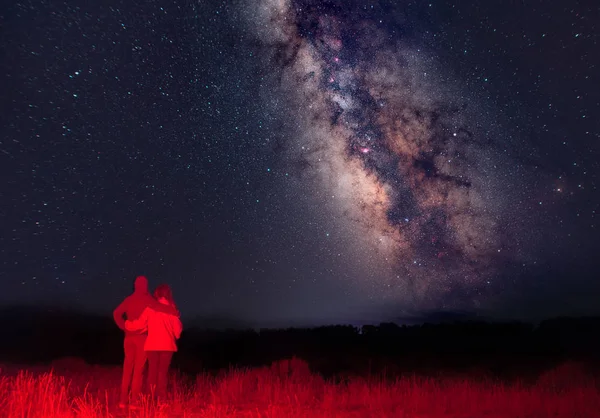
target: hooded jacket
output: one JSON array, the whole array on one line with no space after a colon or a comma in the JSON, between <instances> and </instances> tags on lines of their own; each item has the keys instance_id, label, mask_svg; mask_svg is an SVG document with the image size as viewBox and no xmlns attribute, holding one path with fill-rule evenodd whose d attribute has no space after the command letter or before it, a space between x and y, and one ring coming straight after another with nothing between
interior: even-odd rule
<instances>
[{"instance_id":1,"label":"hooded jacket","mask_svg":"<svg viewBox=\"0 0 600 418\"><path fill-rule=\"evenodd\" d=\"M132 321L128 320L125 324L126 329L131 331L138 330L148 330L148 336L143 347L145 351L177 351L177 347L176 342L180 337L182 330L182 323L178 317L160 312L149 307L146 308L138 319ZM158 301L168 307L169 306L167 300L163 298Z\"/></svg>"},{"instance_id":2,"label":"hooded jacket","mask_svg":"<svg viewBox=\"0 0 600 418\"><path fill-rule=\"evenodd\" d=\"M150 307L160 312L174 316L179 317L179 312L172 306L160 303L149 294L148 289L148 281L146 277L142 276L138 276L134 283L134 293L127 297L113 312L113 317L118 327L124 331L126 336L141 335L145 335L145 330L128 331L125 327L125 319L132 320L138 319L146 308Z\"/></svg>"}]
</instances>

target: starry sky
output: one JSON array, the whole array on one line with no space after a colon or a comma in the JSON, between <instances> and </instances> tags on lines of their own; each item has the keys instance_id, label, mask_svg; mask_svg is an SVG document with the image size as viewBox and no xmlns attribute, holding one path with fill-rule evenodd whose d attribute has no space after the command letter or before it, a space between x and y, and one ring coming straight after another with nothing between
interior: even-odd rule
<instances>
[{"instance_id":1,"label":"starry sky","mask_svg":"<svg viewBox=\"0 0 600 418\"><path fill-rule=\"evenodd\" d=\"M107 314L131 291L136 274L148 275L151 286L169 282L184 318L211 318L264 326L371 322L423 318L434 312L468 312L495 318L539 319L554 315L600 315L598 239L600 131L600 11L595 2L504 2L287 0L225 1L28 1L16 2L0 10L2 94L0 98L0 202L0 306L50 304Z\"/></svg>"}]
</instances>

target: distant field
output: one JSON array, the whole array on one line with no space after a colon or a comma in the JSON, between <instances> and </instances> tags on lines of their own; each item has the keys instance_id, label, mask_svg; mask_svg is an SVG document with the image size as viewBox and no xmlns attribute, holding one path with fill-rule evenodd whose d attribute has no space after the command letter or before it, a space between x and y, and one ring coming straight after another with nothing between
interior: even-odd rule
<instances>
[{"instance_id":1,"label":"distant field","mask_svg":"<svg viewBox=\"0 0 600 418\"><path fill-rule=\"evenodd\" d=\"M35 417L46 418L97 417L202 417L309 418L354 417L457 418L476 417L489 418L512 417L535 418L540 417L567 418L600 416L600 395L596 379L586 374L582 367L575 364L566 364L544 374L532 382L501 383L478 376L462 376L431 378L409 376L391 381L380 378L347 378L339 382L327 381L309 371L306 363L295 359L276 363L270 367L242 370L230 369L217 376L199 375L195 380L173 375L171 385L171 398L167 405L159 406L147 401L141 411L119 412L116 407L116 399L121 369L83 366L78 370L69 370L62 366L53 371L40 369L19 370L3 367L0 380L0 413L2 417L13 418Z\"/></svg>"}]
</instances>

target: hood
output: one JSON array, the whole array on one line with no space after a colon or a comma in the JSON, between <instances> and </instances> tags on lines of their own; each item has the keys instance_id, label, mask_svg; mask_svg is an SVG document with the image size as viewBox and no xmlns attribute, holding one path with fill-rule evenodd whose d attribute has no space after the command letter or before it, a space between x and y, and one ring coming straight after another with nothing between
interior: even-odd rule
<instances>
[{"instance_id":1,"label":"hood","mask_svg":"<svg viewBox=\"0 0 600 418\"><path fill-rule=\"evenodd\" d=\"M144 276L138 276L135 280L134 285L135 293L142 293L147 294L148 292L148 281L146 277Z\"/></svg>"}]
</instances>

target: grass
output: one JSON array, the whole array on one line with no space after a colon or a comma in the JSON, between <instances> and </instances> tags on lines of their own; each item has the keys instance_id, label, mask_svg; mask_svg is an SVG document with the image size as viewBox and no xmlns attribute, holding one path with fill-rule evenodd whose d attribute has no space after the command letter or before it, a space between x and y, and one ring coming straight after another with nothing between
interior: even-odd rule
<instances>
[{"instance_id":1,"label":"grass","mask_svg":"<svg viewBox=\"0 0 600 418\"><path fill-rule=\"evenodd\" d=\"M171 384L171 397L166 408L146 399L142 411L118 412L115 404L120 378L120 369L87 366L85 370L66 371L50 370L17 370L0 372L0 409L3 417L12 418L36 417L45 418L100 417L182 417L325 418L366 417L457 418L476 417L489 418L512 417L534 418L551 417L556 418L595 417L600 409L600 395L594 378L586 374L583 368L575 364L567 364L543 374L534 382L526 383L519 381L504 383L480 377L450 376L433 378L409 376L393 380L378 378L347 378L340 382L327 381L310 371L304 362L293 359L275 363L270 367L243 370L231 369L216 376L200 375L193 379L173 374Z\"/></svg>"}]
</instances>

